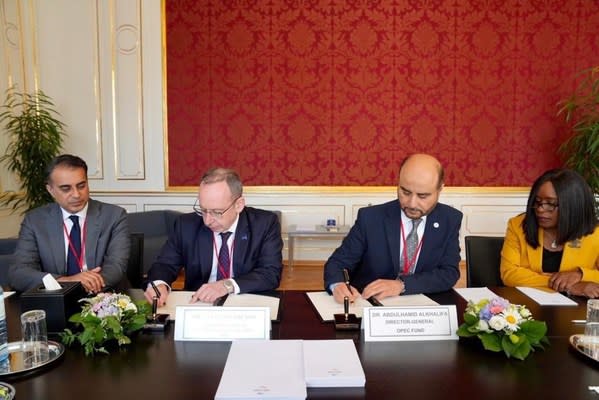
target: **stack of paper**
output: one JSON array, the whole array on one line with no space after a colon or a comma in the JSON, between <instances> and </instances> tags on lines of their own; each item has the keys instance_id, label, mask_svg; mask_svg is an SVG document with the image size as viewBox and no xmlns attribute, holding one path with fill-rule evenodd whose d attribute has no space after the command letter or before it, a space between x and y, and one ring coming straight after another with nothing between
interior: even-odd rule
<instances>
[{"instance_id":1,"label":"stack of paper","mask_svg":"<svg viewBox=\"0 0 599 400\"><path fill-rule=\"evenodd\" d=\"M352 340L312 340L303 342L303 347L305 374L305 378L307 387L365 387L365 375L354 344Z\"/></svg>"},{"instance_id":2,"label":"stack of paper","mask_svg":"<svg viewBox=\"0 0 599 400\"><path fill-rule=\"evenodd\" d=\"M284 340L280 341L233 341L219 385L214 400L247 399L277 399L286 400L305 399L307 395L306 385L304 376L302 342L298 340Z\"/></svg>"},{"instance_id":3,"label":"stack of paper","mask_svg":"<svg viewBox=\"0 0 599 400\"><path fill-rule=\"evenodd\" d=\"M365 387L365 375L354 344L352 340L316 340L312 341L292 340L279 340L275 341L233 341L215 397L216 400L265 399L305 399L307 395L307 387Z\"/></svg>"}]
</instances>

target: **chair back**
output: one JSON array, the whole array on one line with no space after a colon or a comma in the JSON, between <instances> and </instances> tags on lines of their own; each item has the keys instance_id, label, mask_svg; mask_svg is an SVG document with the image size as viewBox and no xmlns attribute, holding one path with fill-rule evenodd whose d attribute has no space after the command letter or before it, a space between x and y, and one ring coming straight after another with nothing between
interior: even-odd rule
<instances>
[{"instance_id":1,"label":"chair back","mask_svg":"<svg viewBox=\"0 0 599 400\"><path fill-rule=\"evenodd\" d=\"M135 233L142 233L144 237L143 241L144 245L143 254L144 274L147 274L151 266L156 260L162 247L166 243L169 233L174 229L175 220L183 213L172 210L152 210L147 211L128 213L127 217L130 232Z\"/></svg>"},{"instance_id":2,"label":"chair back","mask_svg":"<svg viewBox=\"0 0 599 400\"><path fill-rule=\"evenodd\" d=\"M0 238L0 286L8 289L8 271L9 265L15 261L14 251L15 251L18 239L14 238Z\"/></svg>"},{"instance_id":3,"label":"chair back","mask_svg":"<svg viewBox=\"0 0 599 400\"><path fill-rule=\"evenodd\" d=\"M465 242L467 285L469 287L483 287L504 286L500 276L500 270L501 252L503 245L504 237L476 236L465 236Z\"/></svg>"},{"instance_id":4,"label":"chair back","mask_svg":"<svg viewBox=\"0 0 599 400\"><path fill-rule=\"evenodd\" d=\"M144 266L143 262L144 252L144 233L131 233L130 238L131 244L129 258L127 266L127 278L132 288L142 288L142 284L145 278L144 275Z\"/></svg>"}]
</instances>

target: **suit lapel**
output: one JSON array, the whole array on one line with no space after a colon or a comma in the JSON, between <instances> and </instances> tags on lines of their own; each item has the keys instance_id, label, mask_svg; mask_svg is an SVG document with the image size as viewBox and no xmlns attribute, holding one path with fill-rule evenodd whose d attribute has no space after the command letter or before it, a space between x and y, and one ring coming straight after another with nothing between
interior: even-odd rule
<instances>
[{"instance_id":1,"label":"suit lapel","mask_svg":"<svg viewBox=\"0 0 599 400\"><path fill-rule=\"evenodd\" d=\"M401 211L398 203L397 207L393 207L388 210L386 219L385 220L385 236L387 239L387 243L391 256L395 276L399 276L399 260L400 254L399 254L401 235L400 231Z\"/></svg>"},{"instance_id":2,"label":"suit lapel","mask_svg":"<svg viewBox=\"0 0 599 400\"><path fill-rule=\"evenodd\" d=\"M423 240L421 249L415 269L416 273L419 269L420 265L425 265L430 264L429 258L433 253L432 249L437 248L437 242L443 235L438 234L445 231L442 225L437 207L435 207L431 213L427 216L423 236L420 240Z\"/></svg>"},{"instance_id":3,"label":"suit lapel","mask_svg":"<svg viewBox=\"0 0 599 400\"><path fill-rule=\"evenodd\" d=\"M538 272L542 272L542 255L543 249L544 233L543 229L538 229L538 241L540 245L534 250L531 246L526 246L526 251L528 252L528 256L529 262L531 269ZM563 262L563 256L562 259Z\"/></svg>"},{"instance_id":4,"label":"suit lapel","mask_svg":"<svg viewBox=\"0 0 599 400\"><path fill-rule=\"evenodd\" d=\"M200 273L202 277L202 282L199 282L198 288L203 282L208 282L211 273L212 267L214 248L213 232L204 224L199 231L198 240L195 245L198 246L196 250L199 255L199 268L201 269Z\"/></svg>"},{"instance_id":5,"label":"suit lapel","mask_svg":"<svg viewBox=\"0 0 599 400\"><path fill-rule=\"evenodd\" d=\"M60 206L56 203L52 206L48 218L48 225L50 228L50 236L49 240L51 245L50 249L56 249L53 253L54 261L57 272L61 274L66 274L66 264L65 243L64 222Z\"/></svg>"},{"instance_id":6,"label":"suit lapel","mask_svg":"<svg viewBox=\"0 0 599 400\"><path fill-rule=\"evenodd\" d=\"M86 233L84 233L85 241L85 257L88 269L92 269L97 266L95 256L100 233L100 229L101 213L97 203L90 199L89 201L85 224Z\"/></svg>"},{"instance_id":7,"label":"suit lapel","mask_svg":"<svg viewBox=\"0 0 599 400\"><path fill-rule=\"evenodd\" d=\"M233 257L233 267L234 275L236 276L244 273L243 268L244 262L250 239L250 230L246 212L242 211L239 217L239 219L235 234Z\"/></svg>"}]
</instances>

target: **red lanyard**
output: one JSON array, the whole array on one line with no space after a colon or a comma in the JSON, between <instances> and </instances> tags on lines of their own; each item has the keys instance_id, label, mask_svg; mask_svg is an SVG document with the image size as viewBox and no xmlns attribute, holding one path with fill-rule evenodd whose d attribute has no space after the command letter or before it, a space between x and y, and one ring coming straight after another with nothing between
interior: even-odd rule
<instances>
[{"instance_id":1,"label":"red lanyard","mask_svg":"<svg viewBox=\"0 0 599 400\"><path fill-rule=\"evenodd\" d=\"M80 271L83 271L84 261L85 250L86 234L86 228L87 218L85 218L84 223L82 229L83 230L81 246L81 253L77 252L72 243L70 238L70 234L66 226L66 223L63 222L63 228L67 238L69 247L76 259L79 267ZM68 258L68 253L67 256Z\"/></svg>"},{"instance_id":2,"label":"red lanyard","mask_svg":"<svg viewBox=\"0 0 599 400\"><path fill-rule=\"evenodd\" d=\"M400 217L400 228L402 239L403 249L402 253L404 261L404 270L402 274L407 275L416 262L416 260L421 249L424 237L424 235L419 241L416 251L411 260L408 260L407 250L407 245L404 231L403 222Z\"/></svg>"},{"instance_id":3,"label":"red lanyard","mask_svg":"<svg viewBox=\"0 0 599 400\"><path fill-rule=\"evenodd\" d=\"M229 252L229 257L228 274L226 273L225 266L221 265L218 255L218 251L216 241L213 233L213 243L216 256L217 264L217 265L221 272L222 276L230 278L231 277L232 265L232 259L234 248L234 238ZM221 246L227 246L227 242L223 240Z\"/></svg>"}]
</instances>

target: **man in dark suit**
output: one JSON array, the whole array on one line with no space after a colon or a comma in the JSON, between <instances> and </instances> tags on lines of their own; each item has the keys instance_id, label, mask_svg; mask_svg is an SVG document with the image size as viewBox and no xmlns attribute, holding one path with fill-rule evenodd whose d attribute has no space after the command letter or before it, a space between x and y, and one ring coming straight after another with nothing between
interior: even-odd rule
<instances>
[{"instance_id":1,"label":"man in dark suit","mask_svg":"<svg viewBox=\"0 0 599 400\"><path fill-rule=\"evenodd\" d=\"M166 301L172 282L175 281L181 268L185 268L185 290L195 291L191 301L211 302L227 294L253 292L275 289L279 286L282 268L282 241L280 224L277 215L271 212L245 206L242 183L237 173L231 169L217 168L207 171L201 179L198 195L194 209L195 213L183 214L176 220L174 229L148 273L148 280L154 283L161 294L157 305L163 305ZM150 285L144 293L150 303L156 294Z\"/></svg>"},{"instance_id":2,"label":"man in dark suit","mask_svg":"<svg viewBox=\"0 0 599 400\"><path fill-rule=\"evenodd\" d=\"M87 175L87 166L84 160L76 156L67 154L56 157L46 169L47 189L56 202L35 209L27 213L21 225L18 242L15 252L15 262L9 268L9 285L19 292L41 285L43 277L49 273L59 281L80 281L88 292L99 292L106 287L115 287L121 282L128 262L130 242L125 210L119 207L90 199ZM78 238L76 246L72 230L77 220Z\"/></svg>"},{"instance_id":3,"label":"man in dark suit","mask_svg":"<svg viewBox=\"0 0 599 400\"><path fill-rule=\"evenodd\" d=\"M450 289L459 278L459 263L460 259L459 232L462 216L460 211L438 202L439 196L444 185L444 173L441 164L434 157L424 154L413 154L401 163L398 190L398 200L359 210L356 222L342 243L325 264L324 274L325 288L333 294L336 301L341 302L347 296L352 300L358 297L382 299L393 295L440 292ZM343 268L348 270L351 284L351 290L344 282ZM411 232L415 225L415 233Z\"/></svg>"}]
</instances>

